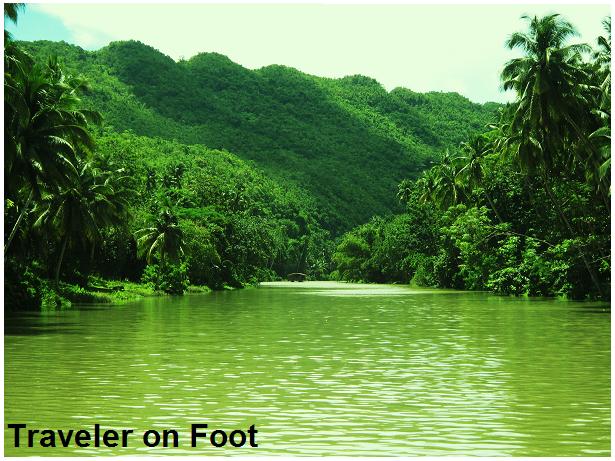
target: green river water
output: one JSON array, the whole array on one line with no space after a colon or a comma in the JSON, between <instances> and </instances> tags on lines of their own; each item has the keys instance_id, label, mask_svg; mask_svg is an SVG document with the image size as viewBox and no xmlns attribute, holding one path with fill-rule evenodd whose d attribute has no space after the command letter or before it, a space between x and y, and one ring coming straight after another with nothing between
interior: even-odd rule
<instances>
[{"instance_id":1,"label":"green river water","mask_svg":"<svg viewBox=\"0 0 615 461\"><path fill-rule=\"evenodd\" d=\"M83 306L69 311L5 317L5 455L223 454L250 455L525 455L529 456L610 455L610 305L510 298L481 293L413 289L401 286L344 284L327 282L265 284L259 288L180 297L161 297L119 306ZM35 429L91 429L96 422L106 429L135 429L127 448L13 448L13 432L6 429L7 423L24 423ZM215 448L207 444L191 450L189 429L192 423L207 423L211 429L231 430L256 424L258 448ZM146 448L139 437L146 429L178 429L179 448Z\"/></svg>"}]
</instances>

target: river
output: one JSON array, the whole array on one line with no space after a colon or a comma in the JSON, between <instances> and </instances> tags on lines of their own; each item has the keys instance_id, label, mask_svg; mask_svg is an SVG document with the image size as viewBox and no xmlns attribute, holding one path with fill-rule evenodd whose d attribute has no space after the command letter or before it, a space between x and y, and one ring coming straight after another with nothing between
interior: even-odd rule
<instances>
[{"instance_id":1,"label":"river","mask_svg":"<svg viewBox=\"0 0 615 461\"><path fill-rule=\"evenodd\" d=\"M347 284L330 282L276 283L250 289L177 297L160 297L118 306L82 306L66 311L5 318L5 455L171 454L306 455L429 455L597 456L610 455L610 305L494 296L490 294L409 288L404 286ZM138 435L149 429L178 429L179 448L147 448L136 435L127 448L13 448L13 432L6 429L7 423L24 423L36 429L91 429L96 422L105 428L130 428ZM190 448L189 429L194 422L229 431L256 425L258 448L211 447Z\"/></svg>"}]
</instances>

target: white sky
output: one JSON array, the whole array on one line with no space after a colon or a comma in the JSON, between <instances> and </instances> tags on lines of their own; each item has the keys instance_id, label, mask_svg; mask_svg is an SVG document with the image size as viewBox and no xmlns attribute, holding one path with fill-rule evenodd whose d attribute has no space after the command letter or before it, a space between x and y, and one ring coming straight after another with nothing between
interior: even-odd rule
<instances>
[{"instance_id":1,"label":"white sky","mask_svg":"<svg viewBox=\"0 0 615 461\"><path fill-rule=\"evenodd\" d=\"M573 23L582 35L579 40L593 45L597 36L603 33L600 21L611 12L609 5L516 5L439 5L257 4L45 4L29 4L29 9L48 18L61 21L71 35L70 41L88 49L96 49L114 40L136 39L152 46L175 59L188 58L200 52L214 51L224 54L245 67L256 68L271 64L281 64L294 67L311 74L332 77L361 74L375 78L389 90L401 85L416 91L456 91L477 102L510 100L510 96L499 91L499 73L504 63L515 55L504 47L504 42L511 33L525 28L525 23L519 19L523 13L541 15L556 11Z\"/></svg>"}]
</instances>

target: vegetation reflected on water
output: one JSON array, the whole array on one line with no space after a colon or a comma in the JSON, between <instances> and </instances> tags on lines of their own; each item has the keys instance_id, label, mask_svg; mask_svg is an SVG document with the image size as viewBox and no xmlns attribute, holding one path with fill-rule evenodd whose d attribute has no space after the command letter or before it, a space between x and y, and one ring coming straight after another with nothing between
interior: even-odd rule
<instances>
[{"instance_id":1,"label":"vegetation reflected on water","mask_svg":"<svg viewBox=\"0 0 615 461\"><path fill-rule=\"evenodd\" d=\"M608 455L610 451L610 305L497 297L484 293L413 289L402 286L307 282L302 284L273 283L254 289L171 298L156 298L126 306L92 307L7 320L5 340L5 422L24 422L34 428L91 428L95 422L106 428L131 428L137 434L148 429L180 429L180 449L147 449L134 438L128 448L13 449L11 433L5 432L6 455L44 454L48 455L170 453L259 455L272 454L323 455ZM228 430L257 424L259 448L225 449L211 447L189 450L189 424L200 422Z\"/></svg>"}]
</instances>

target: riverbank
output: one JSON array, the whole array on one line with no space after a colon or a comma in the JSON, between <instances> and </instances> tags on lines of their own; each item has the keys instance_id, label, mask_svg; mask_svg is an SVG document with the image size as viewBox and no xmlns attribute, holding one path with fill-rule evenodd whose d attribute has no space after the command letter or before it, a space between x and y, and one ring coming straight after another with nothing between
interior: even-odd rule
<instances>
[{"instance_id":1,"label":"riverbank","mask_svg":"<svg viewBox=\"0 0 615 461\"><path fill-rule=\"evenodd\" d=\"M43 310L59 308L67 308L74 304L110 304L114 305L137 301L144 298L149 297L172 296L162 291L156 290L149 284L130 282L132 281L113 281L101 279L96 279L95 283L84 287L74 284L63 283L61 282L56 292L47 296L41 306ZM187 289L185 293L207 293L212 291L209 287L205 286L190 285Z\"/></svg>"},{"instance_id":2,"label":"riverbank","mask_svg":"<svg viewBox=\"0 0 615 461\"><path fill-rule=\"evenodd\" d=\"M146 297L171 296L161 290L156 290L149 284L138 283L127 281L105 281L106 283L99 286L90 286L86 288L80 287L76 285L61 284L60 291L60 295L73 303L100 303L121 304L127 302L135 301ZM202 286L190 285L185 293L206 293L212 291L208 286Z\"/></svg>"}]
</instances>

